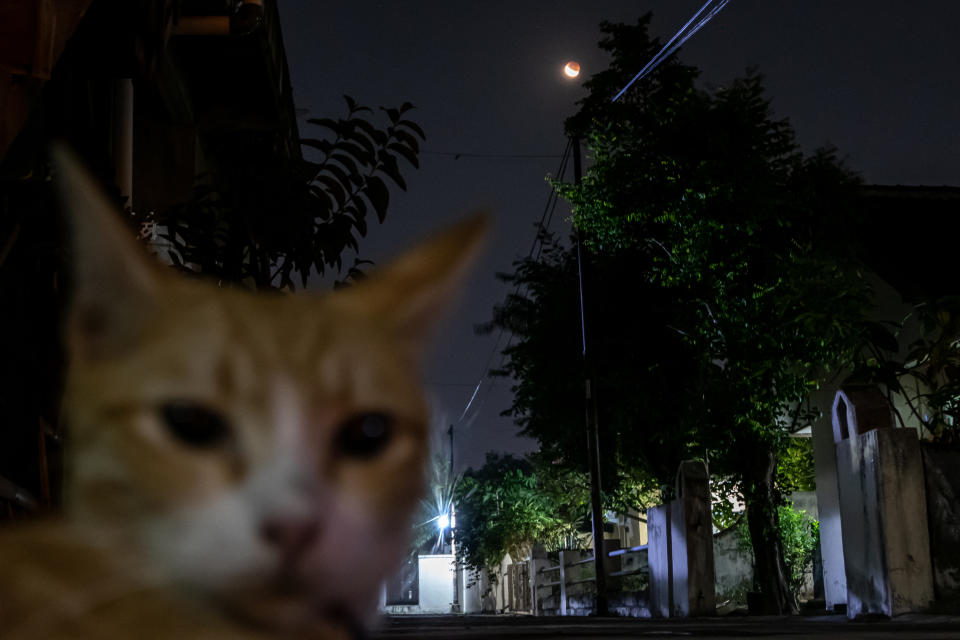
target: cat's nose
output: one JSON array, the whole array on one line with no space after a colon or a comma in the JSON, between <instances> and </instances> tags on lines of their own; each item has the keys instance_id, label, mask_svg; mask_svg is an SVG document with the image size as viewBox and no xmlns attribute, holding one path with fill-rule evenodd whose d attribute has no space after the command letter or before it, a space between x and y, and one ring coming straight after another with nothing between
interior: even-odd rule
<instances>
[{"instance_id":1,"label":"cat's nose","mask_svg":"<svg viewBox=\"0 0 960 640\"><path fill-rule=\"evenodd\" d=\"M275 516L267 519L262 523L261 534L264 540L269 544L278 548L285 556L290 557L296 556L303 552L311 546L319 534L319 523L316 519L307 517Z\"/></svg>"}]
</instances>

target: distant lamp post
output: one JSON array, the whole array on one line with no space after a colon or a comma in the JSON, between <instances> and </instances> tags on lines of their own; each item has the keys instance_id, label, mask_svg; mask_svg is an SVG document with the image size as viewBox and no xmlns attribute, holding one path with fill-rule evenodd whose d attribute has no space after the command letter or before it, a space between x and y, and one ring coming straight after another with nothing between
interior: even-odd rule
<instances>
[{"instance_id":1,"label":"distant lamp post","mask_svg":"<svg viewBox=\"0 0 960 640\"><path fill-rule=\"evenodd\" d=\"M565 75L569 78L575 78L579 75L580 71L580 63L573 61L568 61L564 67L563 71Z\"/></svg>"},{"instance_id":2,"label":"distant lamp post","mask_svg":"<svg viewBox=\"0 0 960 640\"><path fill-rule=\"evenodd\" d=\"M450 518L448 514L444 513L437 517L437 526L440 531L445 531L450 525Z\"/></svg>"}]
</instances>

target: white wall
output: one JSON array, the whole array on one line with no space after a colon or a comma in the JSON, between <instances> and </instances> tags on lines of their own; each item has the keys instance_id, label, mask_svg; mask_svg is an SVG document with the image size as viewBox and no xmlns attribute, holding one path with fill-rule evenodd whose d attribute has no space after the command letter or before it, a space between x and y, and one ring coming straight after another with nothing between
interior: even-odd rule
<instances>
[{"instance_id":1,"label":"white wall","mask_svg":"<svg viewBox=\"0 0 960 640\"><path fill-rule=\"evenodd\" d=\"M875 613L891 616L923 610L931 604L934 596L922 461L916 431L909 429L880 428L842 440L837 446L838 478L840 482L840 509L843 516L843 542L848 592L848 616Z\"/></svg>"},{"instance_id":2,"label":"white wall","mask_svg":"<svg viewBox=\"0 0 960 640\"><path fill-rule=\"evenodd\" d=\"M463 574L462 585L463 590L461 598L461 604L463 613L468 614L474 614L483 612L483 595L489 584L489 580L486 575L486 571L474 572L476 571L465 570Z\"/></svg>"},{"instance_id":3,"label":"white wall","mask_svg":"<svg viewBox=\"0 0 960 640\"><path fill-rule=\"evenodd\" d=\"M455 586L454 556L449 553L439 555L420 555L418 559L418 571L419 605L385 605L385 599L386 589L381 591L380 610L393 615L416 614L444 614L451 613Z\"/></svg>"},{"instance_id":4,"label":"white wall","mask_svg":"<svg viewBox=\"0 0 960 640\"><path fill-rule=\"evenodd\" d=\"M443 554L439 555L419 555L419 613L450 613L453 601L455 573L454 556L450 554Z\"/></svg>"},{"instance_id":5,"label":"white wall","mask_svg":"<svg viewBox=\"0 0 960 640\"><path fill-rule=\"evenodd\" d=\"M831 611L838 605L847 606L847 590L842 538L837 473L837 466L833 430L829 404L824 415L813 427L813 440L816 488L820 533L820 547L823 571L824 593L826 608Z\"/></svg>"}]
</instances>

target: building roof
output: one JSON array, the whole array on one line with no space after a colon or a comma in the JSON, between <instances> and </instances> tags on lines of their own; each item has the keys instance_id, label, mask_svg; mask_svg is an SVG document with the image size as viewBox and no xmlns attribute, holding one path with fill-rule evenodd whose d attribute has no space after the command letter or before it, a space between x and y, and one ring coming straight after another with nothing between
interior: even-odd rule
<instances>
[{"instance_id":1,"label":"building roof","mask_svg":"<svg viewBox=\"0 0 960 640\"><path fill-rule=\"evenodd\" d=\"M864 262L883 279L896 289L907 302L960 292L960 246L960 187L940 186L866 185L861 189L860 207L862 236L856 239Z\"/></svg>"}]
</instances>

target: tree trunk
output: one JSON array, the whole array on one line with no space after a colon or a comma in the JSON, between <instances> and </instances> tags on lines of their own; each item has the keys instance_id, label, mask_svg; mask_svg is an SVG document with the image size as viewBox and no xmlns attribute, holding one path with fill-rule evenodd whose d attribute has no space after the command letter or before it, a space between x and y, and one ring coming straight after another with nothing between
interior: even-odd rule
<instances>
[{"instance_id":1,"label":"tree trunk","mask_svg":"<svg viewBox=\"0 0 960 640\"><path fill-rule=\"evenodd\" d=\"M754 555L756 578L760 588L764 614L781 615L795 615L799 612L796 602L788 588L787 573L779 530L778 497L774 483L776 468L776 456L770 452L763 452L757 456L755 465L744 478L744 494L749 528Z\"/></svg>"}]
</instances>

